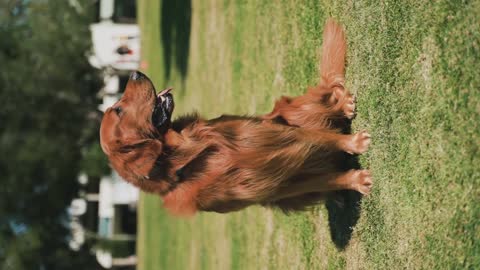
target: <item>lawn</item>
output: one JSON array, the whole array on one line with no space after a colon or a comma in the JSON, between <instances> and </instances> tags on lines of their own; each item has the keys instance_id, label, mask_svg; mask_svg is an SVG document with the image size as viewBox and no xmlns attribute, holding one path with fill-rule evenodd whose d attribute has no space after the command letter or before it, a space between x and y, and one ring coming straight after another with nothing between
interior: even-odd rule
<instances>
[{"instance_id":1,"label":"lawn","mask_svg":"<svg viewBox=\"0 0 480 270\"><path fill-rule=\"evenodd\" d=\"M158 197L142 193L139 212L139 237L138 241L139 269L441 269L480 269L480 1L333 1L168 1L140 0L139 5L139 21L142 29L143 57L148 63L145 72L152 77L159 90L167 86L175 87L176 114L197 110L207 117L215 117L223 113L256 114L268 112L276 98L283 94L293 95L300 94L318 81L318 64L323 25L327 17L334 17L345 26L349 47L348 52L347 85L357 96L358 115L353 124L353 130L368 129L374 137L370 152L360 158L362 166L371 170L375 182L373 193L359 202L356 194L342 193L343 205L330 201L307 212L285 215L279 211L255 207L229 214L201 213L190 219L171 218L163 211Z\"/></svg>"}]
</instances>

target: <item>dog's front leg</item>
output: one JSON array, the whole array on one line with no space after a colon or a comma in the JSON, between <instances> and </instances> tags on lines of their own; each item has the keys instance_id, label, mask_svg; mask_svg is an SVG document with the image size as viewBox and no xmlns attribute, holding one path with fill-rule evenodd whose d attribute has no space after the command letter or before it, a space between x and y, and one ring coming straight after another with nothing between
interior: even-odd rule
<instances>
[{"instance_id":1,"label":"dog's front leg","mask_svg":"<svg viewBox=\"0 0 480 270\"><path fill-rule=\"evenodd\" d=\"M267 199L271 202L277 201L282 199L294 197L309 193L318 192L328 192L338 190L354 190L366 195L370 193L373 183L369 170L348 170L350 171L319 175L299 176L299 178L292 181L287 185L281 187L271 196Z\"/></svg>"},{"instance_id":2,"label":"dog's front leg","mask_svg":"<svg viewBox=\"0 0 480 270\"><path fill-rule=\"evenodd\" d=\"M355 134L341 134L333 132L325 131L318 131L302 129L298 129L297 132L300 140L310 142L324 147L328 149L335 150L340 150L352 154L361 154L367 151L371 141L371 135L365 131L360 132Z\"/></svg>"}]
</instances>

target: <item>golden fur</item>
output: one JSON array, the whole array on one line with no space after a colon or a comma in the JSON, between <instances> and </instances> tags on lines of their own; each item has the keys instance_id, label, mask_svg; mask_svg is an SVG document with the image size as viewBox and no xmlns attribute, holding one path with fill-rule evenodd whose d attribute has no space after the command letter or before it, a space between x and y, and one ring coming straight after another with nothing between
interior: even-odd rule
<instances>
[{"instance_id":1,"label":"golden fur","mask_svg":"<svg viewBox=\"0 0 480 270\"><path fill-rule=\"evenodd\" d=\"M353 135L340 132L354 115L355 107L353 97L344 86L344 77L346 44L343 29L331 19L325 24L323 50L321 64L320 83L299 97L282 97L275 105L271 113L260 117L224 116L208 121L195 114L181 117L172 123L167 121L156 127L154 110L160 106L167 116L174 107L164 104L164 95L156 97L154 87L150 80L139 72L133 73L122 99L105 112L101 128L101 144L113 167L126 180L145 191L155 193L161 196L167 209L175 215L192 215L198 210L224 213L241 209L253 204L276 206L284 210L300 210L318 201L331 191L350 189L366 194L370 192L372 182L368 170L344 170L344 164L348 154L360 154L366 151L370 142L370 135L364 131Z\"/></svg>"}]
</instances>

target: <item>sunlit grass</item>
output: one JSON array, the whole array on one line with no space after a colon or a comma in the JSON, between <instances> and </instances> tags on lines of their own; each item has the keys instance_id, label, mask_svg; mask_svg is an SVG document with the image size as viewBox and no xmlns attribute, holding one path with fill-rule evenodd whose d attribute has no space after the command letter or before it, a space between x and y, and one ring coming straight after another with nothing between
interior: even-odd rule
<instances>
[{"instance_id":1,"label":"sunlit grass","mask_svg":"<svg viewBox=\"0 0 480 270\"><path fill-rule=\"evenodd\" d=\"M480 268L480 175L479 171L480 111L480 48L480 2L437 1L433 4L426 1L379 2L375 1L242 1L194 1L192 8L190 44L187 73L184 78L174 62L170 67L170 78L165 78L164 51L161 41L160 4L155 1L142 0L139 10L144 50L143 58L148 61L147 74L152 77L159 89L168 86L175 87L177 114L197 110L209 118L225 113L252 114L268 112L276 98L283 94L299 94L318 81L317 71L323 23L331 15L345 25L349 46L348 53L347 86L358 95L358 115L353 125L354 129L368 129L375 136L371 150L361 160L364 167L370 168L375 178L374 194L362 201L362 212L349 245L344 251L339 251L331 241L327 212L322 205L310 212L286 216L279 212L257 207L226 215L200 214L189 220L175 219L164 214L158 197L142 195L139 219L139 269L386 269L390 268L425 269Z\"/></svg>"}]
</instances>

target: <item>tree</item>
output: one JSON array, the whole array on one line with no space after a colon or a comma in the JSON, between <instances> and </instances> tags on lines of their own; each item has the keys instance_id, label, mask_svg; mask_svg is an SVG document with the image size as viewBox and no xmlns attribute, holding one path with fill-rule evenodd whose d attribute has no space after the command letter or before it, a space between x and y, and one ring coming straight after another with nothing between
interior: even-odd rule
<instances>
[{"instance_id":1,"label":"tree","mask_svg":"<svg viewBox=\"0 0 480 270\"><path fill-rule=\"evenodd\" d=\"M90 50L89 14L87 5L81 6L83 11L75 9L68 1L7 1L0 4L0 96L1 103L0 110L0 181L0 269L95 269L94 258L89 253L88 245L77 254L67 247L69 234L66 208L78 191L77 176L85 162L83 153L90 153L86 149L98 149L98 118L96 93L101 87L100 73L89 65L86 55Z\"/></svg>"}]
</instances>

